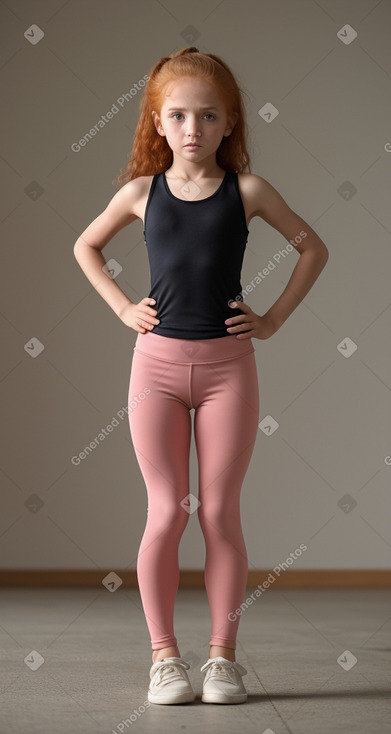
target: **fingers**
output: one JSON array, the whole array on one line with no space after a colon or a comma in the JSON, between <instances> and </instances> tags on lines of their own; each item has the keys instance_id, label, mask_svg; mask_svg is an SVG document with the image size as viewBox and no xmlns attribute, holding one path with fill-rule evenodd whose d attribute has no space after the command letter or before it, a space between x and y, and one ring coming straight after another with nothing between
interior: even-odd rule
<instances>
[{"instance_id":1,"label":"fingers","mask_svg":"<svg viewBox=\"0 0 391 734\"><path fill-rule=\"evenodd\" d=\"M138 324L143 328L146 330L152 330L152 329L154 325L150 323L143 320L139 319Z\"/></svg>"},{"instance_id":2,"label":"fingers","mask_svg":"<svg viewBox=\"0 0 391 734\"><path fill-rule=\"evenodd\" d=\"M159 319L155 318L151 320L144 317L144 314L149 316L149 315L153 316L157 313L156 310L150 308L146 306L144 307L140 307L140 313L137 317L137 324L142 327L146 330L152 330L156 325L160 323Z\"/></svg>"},{"instance_id":3,"label":"fingers","mask_svg":"<svg viewBox=\"0 0 391 734\"><path fill-rule=\"evenodd\" d=\"M231 328L244 325L244 324L249 323L249 319L248 315L241 314L236 317L230 317L232 318L226 320L225 323L227 326Z\"/></svg>"},{"instance_id":4,"label":"fingers","mask_svg":"<svg viewBox=\"0 0 391 734\"><path fill-rule=\"evenodd\" d=\"M153 299L146 297L145 299L144 297L140 303L140 306L143 312L154 315L157 313L157 310L153 308L148 304L151 304L156 303L155 299ZM141 306L144 302L145 306Z\"/></svg>"},{"instance_id":5,"label":"fingers","mask_svg":"<svg viewBox=\"0 0 391 734\"><path fill-rule=\"evenodd\" d=\"M233 334L250 331L254 330L254 325L248 322L244 322L235 327L229 327L229 331L232 335Z\"/></svg>"}]
</instances>

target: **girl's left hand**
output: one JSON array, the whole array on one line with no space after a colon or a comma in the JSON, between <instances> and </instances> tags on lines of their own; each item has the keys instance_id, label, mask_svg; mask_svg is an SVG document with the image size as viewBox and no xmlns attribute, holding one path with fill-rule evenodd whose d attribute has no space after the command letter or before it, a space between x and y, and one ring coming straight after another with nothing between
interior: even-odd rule
<instances>
[{"instance_id":1,"label":"girl's left hand","mask_svg":"<svg viewBox=\"0 0 391 734\"><path fill-rule=\"evenodd\" d=\"M267 339L275 333L277 329L270 319L266 315L262 316L256 315L248 305L241 301L233 301L230 305L233 311L238 308L245 312L224 321L229 328L227 330L230 334L234 334L239 339L246 339L250 338Z\"/></svg>"}]
</instances>

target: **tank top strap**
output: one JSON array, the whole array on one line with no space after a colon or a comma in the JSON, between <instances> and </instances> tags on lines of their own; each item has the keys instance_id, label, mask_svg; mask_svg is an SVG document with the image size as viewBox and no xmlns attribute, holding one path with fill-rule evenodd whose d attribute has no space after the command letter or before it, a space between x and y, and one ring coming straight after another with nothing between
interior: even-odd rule
<instances>
[{"instance_id":1,"label":"tank top strap","mask_svg":"<svg viewBox=\"0 0 391 734\"><path fill-rule=\"evenodd\" d=\"M155 174L152 179L147 200L146 206L144 214L144 225L143 230L144 242L146 245L146 234L145 230L146 226L146 220L148 211L150 204L158 179L162 174Z\"/></svg>"}]
</instances>

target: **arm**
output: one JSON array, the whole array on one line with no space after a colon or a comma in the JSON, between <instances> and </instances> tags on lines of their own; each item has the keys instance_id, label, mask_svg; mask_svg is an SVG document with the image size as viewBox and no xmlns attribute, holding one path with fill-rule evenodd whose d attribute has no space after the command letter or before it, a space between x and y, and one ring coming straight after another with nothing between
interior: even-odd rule
<instances>
[{"instance_id":1,"label":"arm","mask_svg":"<svg viewBox=\"0 0 391 734\"><path fill-rule=\"evenodd\" d=\"M138 331L145 332L141 315L149 325L157 323L157 319L150 317L156 315L157 311L147 306L155 300L146 298L135 305L124 293L114 279L110 278L102 269L106 263L105 259L101 251L120 229L128 225L136 219L141 218L141 202L147 191L147 177L141 177L125 184L113 197L106 208L84 231L77 240L74 246L74 256L88 279L96 290L124 323Z\"/></svg>"},{"instance_id":2,"label":"arm","mask_svg":"<svg viewBox=\"0 0 391 734\"><path fill-rule=\"evenodd\" d=\"M313 229L297 214L290 208L275 188L264 179L254 175L250 175L241 183L246 203L252 216L259 216L281 233L285 238L293 244L300 255L286 287L281 295L262 317L255 318L261 320L254 325L254 314L248 305L237 302L236 308L243 308L244 314L234 318L233 323L246 323L247 337L267 338L277 331L301 302L310 290L328 261L328 251L326 246ZM236 333L243 330L243 325L236 330L229 329L229 333ZM301 241L296 245L295 240L302 231ZM252 330L257 333L248 333Z\"/></svg>"},{"instance_id":3,"label":"arm","mask_svg":"<svg viewBox=\"0 0 391 734\"><path fill-rule=\"evenodd\" d=\"M118 316L130 301L114 280L110 278L102 269L106 261L101 251L117 232L137 218L132 212L129 192L124 185L113 197L106 208L84 231L77 240L74 246L74 254L77 261L87 278L93 286Z\"/></svg>"}]
</instances>

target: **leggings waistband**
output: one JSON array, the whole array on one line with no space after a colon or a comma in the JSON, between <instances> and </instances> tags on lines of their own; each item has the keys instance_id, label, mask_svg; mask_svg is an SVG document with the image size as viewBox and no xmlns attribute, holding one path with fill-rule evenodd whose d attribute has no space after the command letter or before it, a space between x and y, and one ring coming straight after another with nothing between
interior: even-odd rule
<instances>
[{"instance_id":1,"label":"leggings waistband","mask_svg":"<svg viewBox=\"0 0 391 734\"><path fill-rule=\"evenodd\" d=\"M251 338L243 339L237 339L235 335L228 335L224 337L197 340L168 337L148 331L144 333L138 333L135 345L133 350L161 360L178 363L189 364L216 362L234 359L255 352Z\"/></svg>"}]
</instances>

